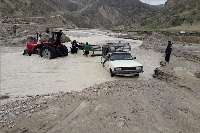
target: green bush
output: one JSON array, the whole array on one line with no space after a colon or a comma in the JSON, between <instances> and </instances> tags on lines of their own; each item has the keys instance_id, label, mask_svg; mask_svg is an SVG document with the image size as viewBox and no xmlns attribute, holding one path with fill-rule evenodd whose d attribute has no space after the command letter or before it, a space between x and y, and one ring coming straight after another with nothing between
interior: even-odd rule
<instances>
[{"instance_id":1,"label":"green bush","mask_svg":"<svg viewBox=\"0 0 200 133\"><path fill-rule=\"evenodd\" d=\"M71 41L69 37L65 35L62 36L62 42L61 40L62 43L69 42Z\"/></svg>"}]
</instances>

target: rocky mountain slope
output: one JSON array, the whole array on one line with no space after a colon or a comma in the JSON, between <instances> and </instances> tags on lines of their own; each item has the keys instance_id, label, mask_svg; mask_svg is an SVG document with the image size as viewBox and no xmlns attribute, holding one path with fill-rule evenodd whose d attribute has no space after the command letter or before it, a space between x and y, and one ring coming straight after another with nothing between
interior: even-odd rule
<instances>
[{"instance_id":1,"label":"rocky mountain slope","mask_svg":"<svg viewBox=\"0 0 200 133\"><path fill-rule=\"evenodd\" d=\"M145 22L144 20L143 25L148 26L146 27L162 28L179 26L184 25L190 25L190 26L194 25L198 25L198 24L200 21L200 1L198 0L168 0L163 8L154 16L146 17Z\"/></svg>"},{"instance_id":2,"label":"rocky mountain slope","mask_svg":"<svg viewBox=\"0 0 200 133\"><path fill-rule=\"evenodd\" d=\"M178 23L182 24L185 23L189 23L191 24L196 23L200 21L200 1L198 0L180 0L182 1L178 0L168 0L167 4L166 2L166 7L167 7L169 11L171 11L175 14L180 18L180 22Z\"/></svg>"},{"instance_id":3,"label":"rocky mountain slope","mask_svg":"<svg viewBox=\"0 0 200 133\"><path fill-rule=\"evenodd\" d=\"M0 16L7 16L24 17L43 16L60 15L64 16L66 20L70 20L78 26L83 27L98 27L103 26L105 27L119 25L139 25L143 18L147 16L148 14L153 12L157 10L157 8L143 3L138 0L114 0L116 1L110 0L42 0L44 1L36 0L25 0L27 1L19 0L0 0Z\"/></svg>"},{"instance_id":4,"label":"rocky mountain slope","mask_svg":"<svg viewBox=\"0 0 200 133\"><path fill-rule=\"evenodd\" d=\"M169 27L178 26L184 24L197 24L200 20L200 0L168 0L164 6L151 6L141 2L140 0L41 0L43 1L37 0L0 0L0 17L10 16L17 17L48 17L52 16L59 15L63 16L62 21L72 23L79 27L123 27L134 28L138 27L157 28Z\"/></svg>"}]
</instances>

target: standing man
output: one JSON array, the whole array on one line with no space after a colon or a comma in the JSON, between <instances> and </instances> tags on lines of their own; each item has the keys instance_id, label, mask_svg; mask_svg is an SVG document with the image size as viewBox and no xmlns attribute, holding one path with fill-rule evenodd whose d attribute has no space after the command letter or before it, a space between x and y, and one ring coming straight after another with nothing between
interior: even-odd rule
<instances>
[{"instance_id":1,"label":"standing man","mask_svg":"<svg viewBox=\"0 0 200 133\"><path fill-rule=\"evenodd\" d=\"M78 45L75 39L72 43L71 52L72 54L77 53L78 49Z\"/></svg>"},{"instance_id":2,"label":"standing man","mask_svg":"<svg viewBox=\"0 0 200 133\"><path fill-rule=\"evenodd\" d=\"M41 44L42 35L40 33L36 33L38 34L37 44Z\"/></svg>"},{"instance_id":3,"label":"standing man","mask_svg":"<svg viewBox=\"0 0 200 133\"><path fill-rule=\"evenodd\" d=\"M14 25L13 28L13 35L16 36L17 30L17 25Z\"/></svg>"},{"instance_id":4,"label":"standing man","mask_svg":"<svg viewBox=\"0 0 200 133\"><path fill-rule=\"evenodd\" d=\"M91 47L88 43L87 41L86 44L84 46L84 55L87 56L89 55L89 51L91 50Z\"/></svg>"},{"instance_id":5,"label":"standing man","mask_svg":"<svg viewBox=\"0 0 200 133\"><path fill-rule=\"evenodd\" d=\"M45 34L46 38L46 42L47 40L48 42L51 37L50 33L51 35L50 30L49 28L46 28Z\"/></svg>"},{"instance_id":6,"label":"standing man","mask_svg":"<svg viewBox=\"0 0 200 133\"><path fill-rule=\"evenodd\" d=\"M168 45L165 51L165 60L168 64L169 63L172 50L172 42L170 41L168 41Z\"/></svg>"},{"instance_id":7,"label":"standing man","mask_svg":"<svg viewBox=\"0 0 200 133\"><path fill-rule=\"evenodd\" d=\"M56 42L59 46L61 44L62 34L63 34L61 29L57 34Z\"/></svg>"}]
</instances>

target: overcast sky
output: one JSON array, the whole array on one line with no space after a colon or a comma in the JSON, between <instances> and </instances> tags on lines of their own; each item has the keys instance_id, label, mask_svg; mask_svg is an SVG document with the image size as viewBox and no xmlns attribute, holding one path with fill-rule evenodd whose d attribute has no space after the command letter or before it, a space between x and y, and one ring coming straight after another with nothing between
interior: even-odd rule
<instances>
[{"instance_id":1,"label":"overcast sky","mask_svg":"<svg viewBox=\"0 0 200 133\"><path fill-rule=\"evenodd\" d=\"M154 5L164 4L167 0L141 0L141 1L149 4Z\"/></svg>"}]
</instances>

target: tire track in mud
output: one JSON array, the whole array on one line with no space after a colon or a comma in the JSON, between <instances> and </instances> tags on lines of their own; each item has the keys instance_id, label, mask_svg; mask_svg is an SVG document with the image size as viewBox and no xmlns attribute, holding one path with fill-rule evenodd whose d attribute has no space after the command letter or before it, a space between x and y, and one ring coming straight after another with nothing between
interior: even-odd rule
<instances>
[{"instance_id":1,"label":"tire track in mud","mask_svg":"<svg viewBox=\"0 0 200 133\"><path fill-rule=\"evenodd\" d=\"M68 130L65 130L66 126L75 120L76 120L77 117L82 113L83 113L83 109L87 107L89 103L90 102L84 101L82 102L81 102L79 106L78 106L72 111L65 116L64 119L56 123L55 126L54 126L46 133L63 133L61 132L66 133L64 132Z\"/></svg>"}]
</instances>

